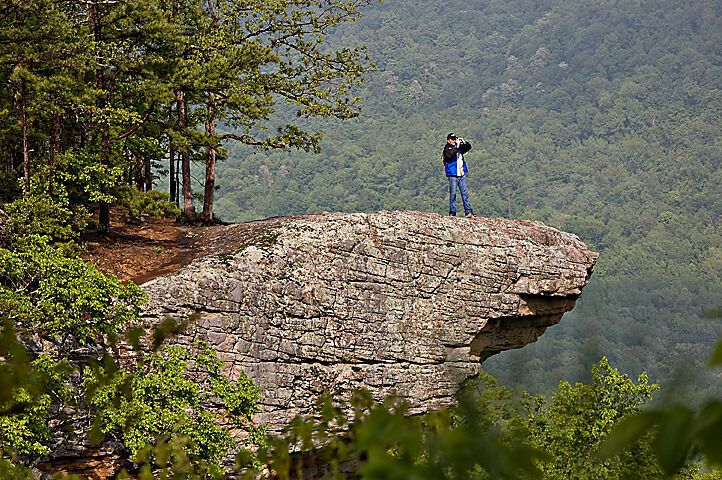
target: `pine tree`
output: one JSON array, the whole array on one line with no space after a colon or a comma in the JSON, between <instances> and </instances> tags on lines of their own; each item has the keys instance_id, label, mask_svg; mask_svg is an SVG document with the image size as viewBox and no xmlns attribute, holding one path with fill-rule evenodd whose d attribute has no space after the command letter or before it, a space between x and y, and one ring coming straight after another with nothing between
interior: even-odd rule
<instances>
[{"instance_id":1,"label":"pine tree","mask_svg":"<svg viewBox=\"0 0 722 480\"><path fill-rule=\"evenodd\" d=\"M189 222L195 218L190 181L190 146L187 142L192 138L187 111L189 99L199 102L204 130L200 141L205 151L205 185L203 210L199 218L205 223L213 220L213 197L215 189L215 165L222 141L231 139L262 148L298 148L317 151L320 135L311 134L292 124L278 127L274 134L268 134L270 118L280 101L292 107L299 116L334 116L340 118L350 118L358 113L358 100L350 95L351 88L361 81L367 59L362 51L346 49L326 51L323 47L324 38L332 28L345 21L352 21L360 15L360 7L369 2L355 0L344 3L313 0L286 0L269 4L265 2L225 2L213 0L184 7L185 15L176 18L188 22L188 14L194 15L194 38L186 40L187 48L176 72L179 111L179 129L187 140L181 149L183 177L184 218ZM235 131L219 134L216 129L219 121Z\"/></svg>"},{"instance_id":2,"label":"pine tree","mask_svg":"<svg viewBox=\"0 0 722 480\"><path fill-rule=\"evenodd\" d=\"M31 169L39 167L42 160L47 160L53 165L60 144L59 127L60 119L66 114L70 98L77 93L77 79L82 76L82 66L86 60L83 54L86 46L82 35L76 29L70 11L63 3L45 0L18 1L14 0L5 5L5 13L0 20L0 74L9 80L10 90L0 93L5 103L13 104L14 121L5 122L4 140L11 144L15 142L18 154L9 155L4 167L5 172L15 170L18 157L22 158L22 182L24 195L29 195L31 188Z\"/></svg>"}]
</instances>

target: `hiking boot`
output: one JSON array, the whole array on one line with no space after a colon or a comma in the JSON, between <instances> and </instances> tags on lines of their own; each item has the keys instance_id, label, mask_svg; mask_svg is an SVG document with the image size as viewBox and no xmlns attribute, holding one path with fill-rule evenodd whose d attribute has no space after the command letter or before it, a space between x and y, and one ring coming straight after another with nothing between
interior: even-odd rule
<instances>
[{"instance_id":1,"label":"hiking boot","mask_svg":"<svg viewBox=\"0 0 722 480\"><path fill-rule=\"evenodd\" d=\"M473 218L477 216L472 212L469 213L464 216L467 218Z\"/></svg>"}]
</instances>

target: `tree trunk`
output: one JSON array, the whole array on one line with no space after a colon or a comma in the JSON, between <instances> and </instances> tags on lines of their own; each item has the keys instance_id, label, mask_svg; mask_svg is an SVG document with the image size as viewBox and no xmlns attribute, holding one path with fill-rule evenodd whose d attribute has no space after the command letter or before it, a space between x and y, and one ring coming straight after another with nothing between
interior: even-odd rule
<instances>
[{"instance_id":1,"label":"tree trunk","mask_svg":"<svg viewBox=\"0 0 722 480\"><path fill-rule=\"evenodd\" d=\"M176 155L173 135L168 134L168 141L169 173L169 198L171 202L176 202L176 206L178 204L177 199L177 190L176 167L175 161ZM169 106L168 117L169 128L172 132L174 129L172 125L173 119L173 106L172 104Z\"/></svg>"},{"instance_id":2,"label":"tree trunk","mask_svg":"<svg viewBox=\"0 0 722 480\"><path fill-rule=\"evenodd\" d=\"M190 165L190 147L188 143L184 142L181 151L182 166L181 164L183 187L183 203L182 216L184 221L189 222L195 221L196 213L192 200L191 178ZM179 129L185 137L187 134L187 109L185 95L182 90L177 90L178 115Z\"/></svg>"},{"instance_id":3,"label":"tree trunk","mask_svg":"<svg viewBox=\"0 0 722 480\"><path fill-rule=\"evenodd\" d=\"M27 84L26 79L21 78L19 88L19 103L22 138L23 164L23 190L26 195L30 193L30 167L29 152L28 129L27 102Z\"/></svg>"},{"instance_id":4,"label":"tree trunk","mask_svg":"<svg viewBox=\"0 0 722 480\"><path fill-rule=\"evenodd\" d=\"M180 157L176 154L176 169L175 167L176 175L175 180L176 188L176 192L175 201L176 205L180 206L180 187L181 181L180 177L181 163Z\"/></svg>"},{"instance_id":5,"label":"tree trunk","mask_svg":"<svg viewBox=\"0 0 722 480\"><path fill-rule=\"evenodd\" d=\"M57 154L60 149L60 115L56 110L52 115L50 134L49 168L48 183L48 190L52 195L53 189L53 185L54 173L56 165L56 158Z\"/></svg>"},{"instance_id":6,"label":"tree trunk","mask_svg":"<svg viewBox=\"0 0 722 480\"><path fill-rule=\"evenodd\" d=\"M213 223L213 207L215 187L215 168L217 153L216 149L214 145L216 141L216 107L212 93L208 103L208 115L205 126L206 130L206 137L209 144L207 147L205 167L205 182L203 210L201 216L202 221L207 224Z\"/></svg>"},{"instance_id":7,"label":"tree trunk","mask_svg":"<svg viewBox=\"0 0 722 480\"><path fill-rule=\"evenodd\" d=\"M144 172L145 188L145 192L149 192L153 189L152 174L152 166L150 157L145 157L143 160Z\"/></svg>"},{"instance_id":8,"label":"tree trunk","mask_svg":"<svg viewBox=\"0 0 722 480\"><path fill-rule=\"evenodd\" d=\"M139 157L133 152L131 152L131 178L133 183L135 183L135 186L138 191L143 192L145 183L144 174L143 160Z\"/></svg>"},{"instance_id":9,"label":"tree trunk","mask_svg":"<svg viewBox=\"0 0 722 480\"><path fill-rule=\"evenodd\" d=\"M101 133L102 137L101 139L100 162L102 166L109 168L110 160L110 147L109 128L108 124L104 122L101 126ZM110 206L108 203L101 201L99 207L99 230L103 232L109 232L110 228L110 219L109 210Z\"/></svg>"},{"instance_id":10,"label":"tree trunk","mask_svg":"<svg viewBox=\"0 0 722 480\"><path fill-rule=\"evenodd\" d=\"M110 162L110 149L109 126L105 121L100 124L101 139L100 160L100 164L107 168ZM97 3L92 3L90 7L90 17L93 25L94 39L97 44L102 44L102 26L100 21ZM110 228L109 204L105 202L101 201L99 207L99 223L98 230L104 232L108 232ZM99 92L106 93L106 85L104 73L100 67L95 70L96 86ZM106 99L99 102L101 107L110 102Z\"/></svg>"},{"instance_id":11,"label":"tree trunk","mask_svg":"<svg viewBox=\"0 0 722 480\"><path fill-rule=\"evenodd\" d=\"M178 205L177 194L177 184L175 164L175 159L176 155L172 142L169 147L169 176L170 188L169 195L170 201L174 202Z\"/></svg>"}]
</instances>

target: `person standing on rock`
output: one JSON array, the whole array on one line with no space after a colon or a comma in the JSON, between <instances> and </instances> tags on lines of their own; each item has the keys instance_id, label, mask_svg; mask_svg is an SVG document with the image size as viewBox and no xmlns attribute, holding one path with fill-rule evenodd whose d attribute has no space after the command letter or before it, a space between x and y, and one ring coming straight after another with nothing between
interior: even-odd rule
<instances>
[{"instance_id":1,"label":"person standing on rock","mask_svg":"<svg viewBox=\"0 0 722 480\"><path fill-rule=\"evenodd\" d=\"M466 174L468 174L468 169L464 158L464 154L471 150L471 144L453 133L447 134L447 141L442 153L442 157L445 168L445 173L449 183L449 216L456 216L457 211L456 198L457 189L460 190L465 214L468 217L473 217L474 215L470 202L466 180Z\"/></svg>"}]
</instances>

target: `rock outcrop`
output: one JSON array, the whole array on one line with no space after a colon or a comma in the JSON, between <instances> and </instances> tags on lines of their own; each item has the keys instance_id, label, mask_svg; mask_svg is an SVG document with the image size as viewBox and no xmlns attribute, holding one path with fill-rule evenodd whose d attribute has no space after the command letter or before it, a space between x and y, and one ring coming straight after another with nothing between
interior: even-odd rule
<instances>
[{"instance_id":1,"label":"rock outcrop","mask_svg":"<svg viewBox=\"0 0 722 480\"><path fill-rule=\"evenodd\" d=\"M368 214L325 214L269 220L225 227L207 251L213 252L178 271L143 284L151 299L143 317L152 326L168 316L181 320L194 319L188 330L174 341L185 344L201 338L218 350L231 375L243 368L264 390L260 422L268 423L271 431L277 431L297 414L310 414L316 397L326 391L343 396L359 386L369 389L378 400L392 393L406 397L414 414L450 404L463 381L477 374L482 361L497 352L520 347L536 340L549 326L559 322L564 312L571 310L588 280L597 257L575 236L535 222L480 218L464 219L417 212L384 212Z\"/></svg>"}]
</instances>

